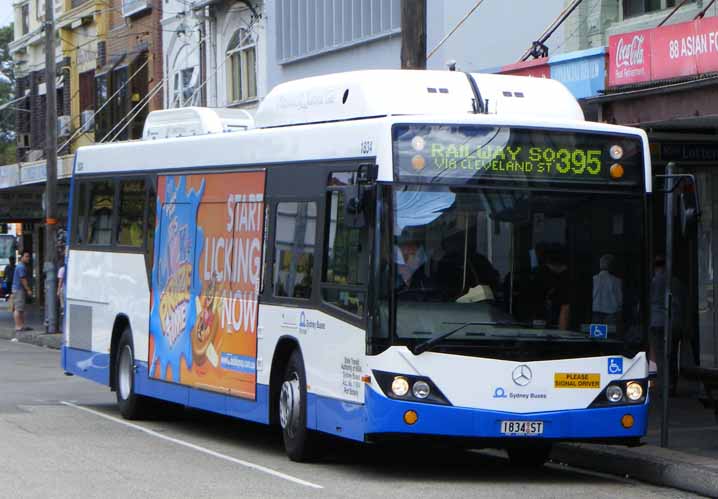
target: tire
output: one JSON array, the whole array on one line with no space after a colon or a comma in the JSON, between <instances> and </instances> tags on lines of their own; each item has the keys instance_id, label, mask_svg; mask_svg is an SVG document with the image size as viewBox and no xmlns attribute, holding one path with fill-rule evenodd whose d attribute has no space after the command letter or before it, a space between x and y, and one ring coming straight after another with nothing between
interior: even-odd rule
<instances>
[{"instance_id":1,"label":"tire","mask_svg":"<svg viewBox=\"0 0 718 499\"><path fill-rule=\"evenodd\" d=\"M307 401L306 378L302 355L299 350L294 350L287 363L279 395L279 419L286 453L292 461L303 462L314 460L320 453L320 439L318 435L307 428Z\"/></svg>"},{"instance_id":2,"label":"tire","mask_svg":"<svg viewBox=\"0 0 718 499\"><path fill-rule=\"evenodd\" d=\"M149 415L150 409L150 400L146 397L135 394L135 370L134 353L131 330L127 327L123 332L117 347L115 362L116 398L121 415L126 419L132 420L145 418Z\"/></svg>"},{"instance_id":3,"label":"tire","mask_svg":"<svg viewBox=\"0 0 718 499\"><path fill-rule=\"evenodd\" d=\"M518 467L529 468L538 468L543 466L549 459L553 444L540 442L508 448L507 451L511 464Z\"/></svg>"}]
</instances>

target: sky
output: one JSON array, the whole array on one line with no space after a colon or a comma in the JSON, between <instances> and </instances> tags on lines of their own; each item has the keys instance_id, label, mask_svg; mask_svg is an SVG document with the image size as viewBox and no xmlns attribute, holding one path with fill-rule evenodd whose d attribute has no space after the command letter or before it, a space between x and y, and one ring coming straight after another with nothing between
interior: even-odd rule
<instances>
[{"instance_id":1,"label":"sky","mask_svg":"<svg viewBox=\"0 0 718 499\"><path fill-rule=\"evenodd\" d=\"M9 24L13 21L13 13L12 0L0 0L0 28Z\"/></svg>"}]
</instances>

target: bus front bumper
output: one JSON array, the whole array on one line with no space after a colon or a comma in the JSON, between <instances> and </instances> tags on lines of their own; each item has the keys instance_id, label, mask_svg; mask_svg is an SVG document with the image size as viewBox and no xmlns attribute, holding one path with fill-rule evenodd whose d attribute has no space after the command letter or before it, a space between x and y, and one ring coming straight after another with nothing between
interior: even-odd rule
<instances>
[{"instance_id":1,"label":"bus front bumper","mask_svg":"<svg viewBox=\"0 0 718 499\"><path fill-rule=\"evenodd\" d=\"M366 440L407 436L437 436L487 440L498 440L526 439L527 435L506 435L501 432L502 421L543 421L543 433L529 437L565 441L603 441L611 443L637 444L639 438L645 435L647 427L648 403L595 408L562 410L531 413L516 413L406 401L390 399L368 387L366 391L366 414L367 420L365 436ZM416 414L416 421L410 425L404 420L408 410ZM631 421L630 427L625 426Z\"/></svg>"}]
</instances>

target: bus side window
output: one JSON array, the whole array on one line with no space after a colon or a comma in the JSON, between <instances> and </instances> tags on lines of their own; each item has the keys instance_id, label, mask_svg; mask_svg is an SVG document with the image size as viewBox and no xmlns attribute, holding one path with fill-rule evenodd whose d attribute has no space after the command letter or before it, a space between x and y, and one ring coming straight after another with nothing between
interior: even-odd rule
<instances>
[{"instance_id":1,"label":"bus side window","mask_svg":"<svg viewBox=\"0 0 718 499\"><path fill-rule=\"evenodd\" d=\"M147 268L151 269L154 262L154 244L156 225L157 196L154 179L149 179L148 183L146 213L146 221L147 223L145 232L147 244L145 253Z\"/></svg>"},{"instance_id":2,"label":"bus side window","mask_svg":"<svg viewBox=\"0 0 718 499\"><path fill-rule=\"evenodd\" d=\"M90 208L88 221L89 234L87 244L108 246L112 244L112 227L113 201L115 193L115 186L114 181L95 181L90 184Z\"/></svg>"},{"instance_id":3,"label":"bus side window","mask_svg":"<svg viewBox=\"0 0 718 499\"><path fill-rule=\"evenodd\" d=\"M315 247L317 207L315 202L282 202L277 204L275 225L274 272L274 295L280 297L286 297L307 299L311 298Z\"/></svg>"},{"instance_id":4,"label":"bus side window","mask_svg":"<svg viewBox=\"0 0 718 499\"><path fill-rule=\"evenodd\" d=\"M365 308L365 294L364 287L367 281L368 225L361 228L350 227L344 222L345 204L344 194L339 191L330 191L327 204L328 210L326 236L324 253L326 262L323 275L322 298L325 302L332 304L356 315L363 315Z\"/></svg>"},{"instance_id":5,"label":"bus side window","mask_svg":"<svg viewBox=\"0 0 718 499\"><path fill-rule=\"evenodd\" d=\"M119 197L119 207L117 229L116 235L117 245L140 248L143 244L143 221L145 209L145 181L142 179L133 179L120 182Z\"/></svg>"},{"instance_id":6,"label":"bus side window","mask_svg":"<svg viewBox=\"0 0 718 499\"><path fill-rule=\"evenodd\" d=\"M78 244L85 244L87 236L88 210L88 194L89 184L85 182L80 182L77 184L78 192L75 208L75 215L74 242Z\"/></svg>"}]
</instances>

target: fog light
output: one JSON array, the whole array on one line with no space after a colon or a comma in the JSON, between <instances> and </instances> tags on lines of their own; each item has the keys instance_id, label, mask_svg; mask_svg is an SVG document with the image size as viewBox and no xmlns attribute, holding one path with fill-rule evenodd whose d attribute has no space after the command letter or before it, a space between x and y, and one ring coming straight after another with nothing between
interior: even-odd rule
<instances>
[{"instance_id":1,"label":"fog light","mask_svg":"<svg viewBox=\"0 0 718 499\"><path fill-rule=\"evenodd\" d=\"M623 148L619 145L612 145L609 151L610 157L614 160L618 161L619 160L623 157L623 152L624 154Z\"/></svg>"},{"instance_id":2,"label":"fog light","mask_svg":"<svg viewBox=\"0 0 718 499\"><path fill-rule=\"evenodd\" d=\"M621 419L621 424L624 428L629 429L630 427L631 429L634 424L634 418L633 416L629 414L625 414Z\"/></svg>"},{"instance_id":3,"label":"fog light","mask_svg":"<svg viewBox=\"0 0 718 499\"><path fill-rule=\"evenodd\" d=\"M415 411L411 410L409 410L405 412L403 417L404 421L407 425L414 425L418 420L418 415Z\"/></svg>"},{"instance_id":4,"label":"fog light","mask_svg":"<svg viewBox=\"0 0 718 499\"><path fill-rule=\"evenodd\" d=\"M639 383L635 382L629 382L626 387L626 397L632 401L636 401L640 399L643 395L643 388Z\"/></svg>"},{"instance_id":5,"label":"fog light","mask_svg":"<svg viewBox=\"0 0 718 499\"><path fill-rule=\"evenodd\" d=\"M615 403L621 401L623 397L623 391L619 386L615 385L609 385L606 390L606 397L610 402Z\"/></svg>"},{"instance_id":6,"label":"fog light","mask_svg":"<svg viewBox=\"0 0 718 499\"><path fill-rule=\"evenodd\" d=\"M424 381L418 381L413 384L412 391L414 396L419 399L424 399L428 397L430 393L430 388L429 384Z\"/></svg>"},{"instance_id":7,"label":"fog light","mask_svg":"<svg viewBox=\"0 0 718 499\"><path fill-rule=\"evenodd\" d=\"M409 390L409 384L406 378L400 376L396 376L392 382L391 389L394 395L401 397L405 396Z\"/></svg>"},{"instance_id":8,"label":"fog light","mask_svg":"<svg viewBox=\"0 0 718 499\"><path fill-rule=\"evenodd\" d=\"M624 168L621 164L617 163L614 163L610 168L609 172L612 179L616 180L621 179L624 175Z\"/></svg>"}]
</instances>

